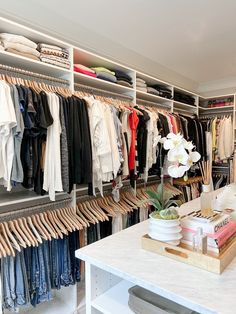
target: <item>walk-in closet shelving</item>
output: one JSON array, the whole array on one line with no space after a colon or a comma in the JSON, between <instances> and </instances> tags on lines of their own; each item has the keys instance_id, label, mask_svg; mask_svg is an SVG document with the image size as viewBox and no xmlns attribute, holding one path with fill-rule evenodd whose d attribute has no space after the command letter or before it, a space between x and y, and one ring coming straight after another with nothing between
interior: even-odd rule
<instances>
[{"instance_id":1,"label":"walk-in closet shelving","mask_svg":"<svg viewBox=\"0 0 236 314\"><path fill-rule=\"evenodd\" d=\"M77 47L48 35L7 19L0 17L0 32L5 32L15 34L22 35L38 43L41 42L62 47L68 49L70 54L71 68L68 70L52 65L30 59L7 52L0 52L0 64L3 64L46 75L67 80L69 88L73 91L76 86L74 83L77 83L102 90L115 93L119 95L127 95L132 97L134 103L142 102L142 105L145 105L145 101L164 108L173 112L177 112L190 115L194 114L198 114L199 104L199 95L178 87L154 77L140 72L118 63L98 55ZM89 67L96 66L101 66L109 68L111 70L122 70L131 76L133 80L133 88L123 86L87 76L73 71L73 65L78 63ZM18 204L23 208L29 205L37 204L48 200L48 196L37 196L31 191L20 189L10 192L5 192L4 188L0 187L0 209L5 212L9 206L14 209ZM74 286L66 289L65 295L62 290L56 293L59 295L56 302L48 306L44 313L50 313L51 308L59 314L68 313L68 306L63 298L70 296L71 314L76 306L76 291ZM172 99L165 98L136 90L136 77L140 77L151 85L158 84L170 89L172 95ZM174 91L182 92L195 98L195 106L173 100L174 95ZM58 193L56 198L65 197L66 193ZM77 192L88 189L84 187L76 187ZM234 121L236 112L235 109L235 96L234 99ZM39 310L37 308L32 312L36 314ZM76 192L72 194L76 200ZM200 100L208 99L201 96ZM32 313L31 308L27 313ZM236 127L234 122L235 133ZM218 108L213 109L218 110Z\"/></svg>"}]
</instances>

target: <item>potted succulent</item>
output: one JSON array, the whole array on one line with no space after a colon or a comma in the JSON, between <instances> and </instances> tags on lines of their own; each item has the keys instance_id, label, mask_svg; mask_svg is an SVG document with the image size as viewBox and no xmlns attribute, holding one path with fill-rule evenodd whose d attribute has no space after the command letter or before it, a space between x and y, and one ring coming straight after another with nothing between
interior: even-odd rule
<instances>
[{"instance_id":1,"label":"potted succulent","mask_svg":"<svg viewBox=\"0 0 236 314\"><path fill-rule=\"evenodd\" d=\"M180 221L178 211L178 205L175 201L170 199L174 196L171 192L164 189L164 183L163 166L161 166L161 182L156 191L157 192L146 190L149 197L148 203L153 206L155 210L150 214L149 225L149 236L154 239L174 245L179 245L181 237L181 232ZM198 161L201 157L199 153L193 150L195 146L190 142L186 141L181 134L177 134L169 133L166 138L160 139L161 147L160 153L163 147L166 151L168 149L167 158L169 164L168 169L168 173L170 177L177 178L183 177L194 163Z\"/></svg>"}]
</instances>

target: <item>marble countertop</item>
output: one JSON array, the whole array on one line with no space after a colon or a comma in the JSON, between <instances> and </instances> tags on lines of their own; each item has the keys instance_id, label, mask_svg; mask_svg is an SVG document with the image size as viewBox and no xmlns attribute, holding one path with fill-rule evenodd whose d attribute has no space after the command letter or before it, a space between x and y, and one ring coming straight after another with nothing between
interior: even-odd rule
<instances>
[{"instance_id":1,"label":"marble countertop","mask_svg":"<svg viewBox=\"0 0 236 314\"><path fill-rule=\"evenodd\" d=\"M215 313L226 314L236 314L236 299L235 295L236 285L236 259L231 263L221 275L217 275L168 258L157 254L146 251L141 248L141 237L148 232L148 220L81 249L75 252L77 257L118 276L139 285L160 295L192 309L203 314L211 314ZM199 198L184 205L181 210L184 212L195 209L200 206Z\"/></svg>"}]
</instances>

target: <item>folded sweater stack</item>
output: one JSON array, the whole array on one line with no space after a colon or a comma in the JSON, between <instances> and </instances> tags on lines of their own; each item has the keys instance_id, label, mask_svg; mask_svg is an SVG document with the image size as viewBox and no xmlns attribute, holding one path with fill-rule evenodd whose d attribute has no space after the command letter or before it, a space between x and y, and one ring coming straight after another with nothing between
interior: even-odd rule
<instances>
[{"instance_id":1,"label":"folded sweater stack","mask_svg":"<svg viewBox=\"0 0 236 314\"><path fill-rule=\"evenodd\" d=\"M148 86L147 88L147 92L161 97L170 99L172 98L172 94L171 90L164 86L165 85L161 85L155 84L157 85Z\"/></svg>"},{"instance_id":2,"label":"folded sweater stack","mask_svg":"<svg viewBox=\"0 0 236 314\"><path fill-rule=\"evenodd\" d=\"M85 66L81 64L74 64L74 71L79 73L83 73L82 74L94 77L96 77L96 74L94 70L90 69L90 68Z\"/></svg>"},{"instance_id":3,"label":"folded sweater stack","mask_svg":"<svg viewBox=\"0 0 236 314\"><path fill-rule=\"evenodd\" d=\"M98 78L99 78L103 80L110 81L108 82L116 83L117 81L117 79L115 75L115 72L112 71L104 67L92 67L94 68L90 68L96 72L97 79Z\"/></svg>"},{"instance_id":4,"label":"folded sweater stack","mask_svg":"<svg viewBox=\"0 0 236 314\"><path fill-rule=\"evenodd\" d=\"M23 36L7 33L1 33L0 36L1 46L5 48L3 49L8 52L12 53L29 58L36 60L39 60L40 54L37 50L37 44L34 42Z\"/></svg>"},{"instance_id":5,"label":"folded sweater stack","mask_svg":"<svg viewBox=\"0 0 236 314\"><path fill-rule=\"evenodd\" d=\"M39 43L37 48L40 53L40 60L43 62L47 63L61 67L68 69L70 68L69 54L67 50L58 46L51 45L43 43Z\"/></svg>"},{"instance_id":6,"label":"folded sweater stack","mask_svg":"<svg viewBox=\"0 0 236 314\"><path fill-rule=\"evenodd\" d=\"M128 87L132 87L133 85L132 78L126 73L122 71L118 70L116 70L115 73L115 75L117 79L117 84L118 84Z\"/></svg>"},{"instance_id":7,"label":"folded sweater stack","mask_svg":"<svg viewBox=\"0 0 236 314\"><path fill-rule=\"evenodd\" d=\"M147 92L147 86L146 82L142 79L141 78L137 78L136 81L136 89L143 92Z\"/></svg>"}]
</instances>

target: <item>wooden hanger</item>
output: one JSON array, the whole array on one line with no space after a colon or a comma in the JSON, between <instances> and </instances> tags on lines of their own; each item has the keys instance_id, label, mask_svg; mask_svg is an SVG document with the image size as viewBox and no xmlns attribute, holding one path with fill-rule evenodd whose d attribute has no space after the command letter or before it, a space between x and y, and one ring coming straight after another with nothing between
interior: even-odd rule
<instances>
[{"instance_id":1,"label":"wooden hanger","mask_svg":"<svg viewBox=\"0 0 236 314\"><path fill-rule=\"evenodd\" d=\"M43 213L45 217L46 221L50 222L51 225L53 225L55 231L57 236L57 238L61 238L61 239L63 238L63 234L56 221L54 215L53 217L52 212L48 211L47 211Z\"/></svg>"},{"instance_id":2,"label":"wooden hanger","mask_svg":"<svg viewBox=\"0 0 236 314\"><path fill-rule=\"evenodd\" d=\"M47 232L41 222L38 222L38 218L37 220L36 215L32 215L31 218L32 222L34 225L34 226L37 230L41 238L45 240L49 240L49 238L47 234Z\"/></svg>"},{"instance_id":3,"label":"wooden hanger","mask_svg":"<svg viewBox=\"0 0 236 314\"><path fill-rule=\"evenodd\" d=\"M76 207L76 213L80 219L81 219L83 223L82 223L85 228L90 226L88 219L85 217L84 216L81 211L79 207L78 206L77 204Z\"/></svg>"},{"instance_id":4,"label":"wooden hanger","mask_svg":"<svg viewBox=\"0 0 236 314\"><path fill-rule=\"evenodd\" d=\"M101 209L95 200L96 199L92 199L89 201L96 210L99 211L102 216L103 216L104 220L109 221L109 219L105 212Z\"/></svg>"},{"instance_id":5,"label":"wooden hanger","mask_svg":"<svg viewBox=\"0 0 236 314\"><path fill-rule=\"evenodd\" d=\"M2 222L0 225L0 227L2 231L3 240L2 245L3 245L7 255L10 256L11 256L15 257L15 253L14 249L11 244L6 231L5 227Z\"/></svg>"},{"instance_id":6,"label":"wooden hanger","mask_svg":"<svg viewBox=\"0 0 236 314\"><path fill-rule=\"evenodd\" d=\"M65 209L70 217L75 221L76 226L77 230L82 230L83 228L83 226L80 219L77 218L79 218L76 213L76 209L75 209L72 207L68 208L70 207L66 207Z\"/></svg>"},{"instance_id":7,"label":"wooden hanger","mask_svg":"<svg viewBox=\"0 0 236 314\"><path fill-rule=\"evenodd\" d=\"M9 221L8 224L11 231L15 236L16 237L18 242L20 245L21 246L24 248L28 247L27 246L27 245L21 236L14 224L13 221Z\"/></svg>"},{"instance_id":8,"label":"wooden hanger","mask_svg":"<svg viewBox=\"0 0 236 314\"><path fill-rule=\"evenodd\" d=\"M29 225L29 226L31 229L36 238L38 243L42 244L42 242L43 242L41 237L38 232L33 223L30 216L26 217L28 218L24 218L22 219L26 219Z\"/></svg>"},{"instance_id":9,"label":"wooden hanger","mask_svg":"<svg viewBox=\"0 0 236 314\"><path fill-rule=\"evenodd\" d=\"M61 233L62 233L66 235L70 234L68 232L68 231L65 226L61 221L57 212L57 210L53 210L53 211L48 212L49 216L51 216L54 220L59 229L60 229Z\"/></svg>"},{"instance_id":10,"label":"wooden hanger","mask_svg":"<svg viewBox=\"0 0 236 314\"><path fill-rule=\"evenodd\" d=\"M28 225L24 223L24 221L20 218L16 220L18 221L20 227L23 231L24 233L27 237L29 241L33 247L37 246L37 241L28 227Z\"/></svg>"},{"instance_id":11,"label":"wooden hanger","mask_svg":"<svg viewBox=\"0 0 236 314\"><path fill-rule=\"evenodd\" d=\"M88 222L95 224L98 222L96 218L87 211L86 207L83 206L83 203L78 203L77 206L79 211L87 218Z\"/></svg>"},{"instance_id":12,"label":"wooden hanger","mask_svg":"<svg viewBox=\"0 0 236 314\"><path fill-rule=\"evenodd\" d=\"M18 243L11 232L10 233L9 227L7 222L4 222L2 223L5 228L6 234L7 234L10 241L11 241L12 245L16 250L20 252L21 250L21 249Z\"/></svg>"},{"instance_id":13,"label":"wooden hanger","mask_svg":"<svg viewBox=\"0 0 236 314\"><path fill-rule=\"evenodd\" d=\"M46 229L49 233L51 237L57 239L58 237L55 231L53 226L49 223L51 222L48 222L42 212L41 214L40 212L39 217L42 223Z\"/></svg>"},{"instance_id":14,"label":"wooden hanger","mask_svg":"<svg viewBox=\"0 0 236 314\"><path fill-rule=\"evenodd\" d=\"M68 220L68 218L64 213L64 212L59 209L58 209L54 212L56 212L57 216L60 220L65 226L68 231L70 232L75 231L74 225L73 227L70 220Z\"/></svg>"},{"instance_id":15,"label":"wooden hanger","mask_svg":"<svg viewBox=\"0 0 236 314\"><path fill-rule=\"evenodd\" d=\"M31 241L27 238L25 231L26 230L23 230L19 224L19 223L16 219L12 221L15 227L23 240L26 244L27 246L31 246L32 245Z\"/></svg>"},{"instance_id":16,"label":"wooden hanger","mask_svg":"<svg viewBox=\"0 0 236 314\"><path fill-rule=\"evenodd\" d=\"M4 240L0 232L0 258L5 257L7 256L6 252L2 244L2 243Z\"/></svg>"}]
</instances>

